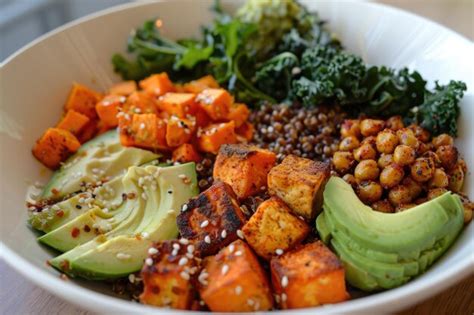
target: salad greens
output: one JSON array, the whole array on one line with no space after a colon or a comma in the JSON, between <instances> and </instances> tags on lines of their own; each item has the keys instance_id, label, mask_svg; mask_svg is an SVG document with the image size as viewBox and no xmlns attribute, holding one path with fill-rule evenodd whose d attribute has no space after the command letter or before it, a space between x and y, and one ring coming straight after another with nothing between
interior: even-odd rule
<instances>
[{"instance_id":1,"label":"salad greens","mask_svg":"<svg viewBox=\"0 0 474 315\"><path fill-rule=\"evenodd\" d=\"M459 102L466 88L464 82L452 81L446 85L437 84L433 90L427 89L427 83L418 72L405 68L397 70L382 66L367 65L361 58L343 49L341 43L328 29L318 15L310 12L295 0L248 0L233 17L225 13L217 0L213 9L216 17L211 25L203 28L201 39L184 39L173 41L163 37L155 21L148 21L131 35L128 42L128 50L136 56L132 62L118 53L111 58L116 71L126 80L139 80L151 74L165 71L175 80L191 80L207 74L212 74L222 86L230 90L239 101L256 104L262 101L271 102L301 103L307 106L316 106L320 104L340 104L345 110L354 115L361 113L376 116L402 115L407 122L417 122L435 134L444 133L457 135L456 122L459 112Z\"/></svg>"}]
</instances>

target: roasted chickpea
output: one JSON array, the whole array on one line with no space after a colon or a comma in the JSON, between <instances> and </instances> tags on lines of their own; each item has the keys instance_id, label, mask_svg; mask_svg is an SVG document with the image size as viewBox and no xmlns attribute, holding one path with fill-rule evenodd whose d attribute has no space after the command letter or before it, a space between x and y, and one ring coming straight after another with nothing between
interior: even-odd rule
<instances>
[{"instance_id":1,"label":"roasted chickpea","mask_svg":"<svg viewBox=\"0 0 474 315\"><path fill-rule=\"evenodd\" d=\"M402 166L408 165L412 164L415 160L416 154L415 150L411 147L406 145L398 145L395 149L393 154L393 158L394 162Z\"/></svg>"},{"instance_id":2,"label":"roasted chickpea","mask_svg":"<svg viewBox=\"0 0 474 315\"><path fill-rule=\"evenodd\" d=\"M427 142L429 141L431 136L429 132L425 129L417 125L412 124L412 125L408 126L408 128L412 130L416 138L422 142Z\"/></svg>"},{"instance_id":3,"label":"roasted chickpea","mask_svg":"<svg viewBox=\"0 0 474 315\"><path fill-rule=\"evenodd\" d=\"M342 151L351 151L356 148L359 147L360 143L356 136L349 136L347 137L346 137L340 142L339 146L339 150Z\"/></svg>"},{"instance_id":4,"label":"roasted chickpea","mask_svg":"<svg viewBox=\"0 0 474 315\"><path fill-rule=\"evenodd\" d=\"M448 186L449 184L449 178L447 174L445 173L443 169L437 168L436 168L434 172L433 176L429 182L428 181L428 186L431 188L444 188Z\"/></svg>"},{"instance_id":5,"label":"roasted chickpea","mask_svg":"<svg viewBox=\"0 0 474 315\"><path fill-rule=\"evenodd\" d=\"M456 164L458 160L458 154L459 156L457 149L452 145L445 145L437 148L436 153L436 154L439 158L441 161L441 165L447 170L449 170L453 168Z\"/></svg>"},{"instance_id":6,"label":"roasted chickpea","mask_svg":"<svg viewBox=\"0 0 474 315\"><path fill-rule=\"evenodd\" d=\"M349 184L354 187L358 186L357 185L357 182L355 177L353 176L355 175L349 174L345 174L342 178Z\"/></svg>"},{"instance_id":7,"label":"roasted chickpea","mask_svg":"<svg viewBox=\"0 0 474 315\"><path fill-rule=\"evenodd\" d=\"M417 150L417 153L420 155L425 154L423 153L430 152L433 148L433 147L432 143L429 143L419 142L419 146Z\"/></svg>"},{"instance_id":8,"label":"roasted chickpea","mask_svg":"<svg viewBox=\"0 0 474 315\"><path fill-rule=\"evenodd\" d=\"M386 122L387 128L396 131L405 127L404 126L403 120L401 116L391 116Z\"/></svg>"},{"instance_id":9,"label":"roasted chickpea","mask_svg":"<svg viewBox=\"0 0 474 315\"><path fill-rule=\"evenodd\" d=\"M441 167L441 161L438 156L437 154L432 151L427 151L421 156L423 157L427 157L431 158L434 162L435 163L435 167Z\"/></svg>"},{"instance_id":10,"label":"roasted chickpea","mask_svg":"<svg viewBox=\"0 0 474 315\"><path fill-rule=\"evenodd\" d=\"M401 212L407 210L416 206L417 206L417 205L413 203L409 203L407 204L401 204L399 205L395 208L395 212Z\"/></svg>"},{"instance_id":11,"label":"roasted chickpea","mask_svg":"<svg viewBox=\"0 0 474 315\"><path fill-rule=\"evenodd\" d=\"M360 132L360 120L356 119L357 120L347 119L342 123L340 132L342 137L347 137L351 136L360 137L361 133Z\"/></svg>"},{"instance_id":12,"label":"roasted chickpea","mask_svg":"<svg viewBox=\"0 0 474 315\"><path fill-rule=\"evenodd\" d=\"M373 203L377 201L381 198L383 190L381 186L377 183L373 181L362 181L357 187L357 193L359 197L364 203L369 204Z\"/></svg>"},{"instance_id":13,"label":"roasted chickpea","mask_svg":"<svg viewBox=\"0 0 474 315\"><path fill-rule=\"evenodd\" d=\"M432 178L434 173L435 167L434 163L432 159L428 157L423 157L416 159L412 166L411 167L411 177L418 182L425 182L431 179Z\"/></svg>"},{"instance_id":14,"label":"roasted chickpea","mask_svg":"<svg viewBox=\"0 0 474 315\"><path fill-rule=\"evenodd\" d=\"M374 136L383 129L384 125L384 121L382 120L369 119L365 119L361 121L360 126L361 134L366 137L369 136Z\"/></svg>"},{"instance_id":15,"label":"roasted chickpea","mask_svg":"<svg viewBox=\"0 0 474 315\"><path fill-rule=\"evenodd\" d=\"M460 194L459 195L459 196L463 205L464 211L464 223L466 224L470 222L472 220L474 208L474 203L469 200L466 195Z\"/></svg>"},{"instance_id":16,"label":"roasted chickpea","mask_svg":"<svg viewBox=\"0 0 474 315\"><path fill-rule=\"evenodd\" d=\"M387 213L393 213L394 211L394 209L388 200L379 200L371 205L372 209L376 211Z\"/></svg>"},{"instance_id":17,"label":"roasted chickpea","mask_svg":"<svg viewBox=\"0 0 474 315\"><path fill-rule=\"evenodd\" d=\"M435 149L439 148L441 146L448 145L452 145L454 144L454 140L453 139L450 135L446 134L440 134L440 135L434 138L433 137L432 144L433 144Z\"/></svg>"},{"instance_id":18,"label":"roasted chickpea","mask_svg":"<svg viewBox=\"0 0 474 315\"><path fill-rule=\"evenodd\" d=\"M470 222L472 220L473 216L473 211L464 207L464 224L466 224Z\"/></svg>"},{"instance_id":19,"label":"roasted chickpea","mask_svg":"<svg viewBox=\"0 0 474 315\"><path fill-rule=\"evenodd\" d=\"M375 159L377 154L375 150L372 145L365 143L359 147L354 150L353 152L355 160L360 161L370 159Z\"/></svg>"},{"instance_id":20,"label":"roasted chickpea","mask_svg":"<svg viewBox=\"0 0 474 315\"><path fill-rule=\"evenodd\" d=\"M362 160L356 167L354 173L355 177L358 181L371 180L376 180L379 175L379 169L375 160Z\"/></svg>"},{"instance_id":21,"label":"roasted chickpea","mask_svg":"<svg viewBox=\"0 0 474 315\"><path fill-rule=\"evenodd\" d=\"M388 154L393 152L398 143L398 138L394 131L390 129L386 129L378 133L378 134L376 138L376 145L377 149L380 153L384 153Z\"/></svg>"},{"instance_id":22,"label":"roasted chickpea","mask_svg":"<svg viewBox=\"0 0 474 315\"><path fill-rule=\"evenodd\" d=\"M392 154L383 154L379 157L378 161L378 165L380 168L384 168L394 162Z\"/></svg>"},{"instance_id":23,"label":"roasted chickpea","mask_svg":"<svg viewBox=\"0 0 474 315\"><path fill-rule=\"evenodd\" d=\"M465 172L463 171L463 167L460 162L455 167L450 170L449 175L449 183L448 185L450 190L457 193L457 192L461 192L464 182Z\"/></svg>"},{"instance_id":24,"label":"roasted chickpea","mask_svg":"<svg viewBox=\"0 0 474 315\"><path fill-rule=\"evenodd\" d=\"M374 136L368 136L370 137L366 137L361 141L361 145L365 144L369 144L370 145L374 147L372 148L376 148L376 137Z\"/></svg>"},{"instance_id":25,"label":"roasted chickpea","mask_svg":"<svg viewBox=\"0 0 474 315\"><path fill-rule=\"evenodd\" d=\"M426 197L422 197L424 198L418 198L413 202L417 205L423 204L424 203L428 201L428 198Z\"/></svg>"},{"instance_id":26,"label":"roasted chickpea","mask_svg":"<svg viewBox=\"0 0 474 315\"><path fill-rule=\"evenodd\" d=\"M405 177L402 182L402 184L408 188L410 192L410 194L412 198L413 199L417 198L421 193L423 191L423 187L417 182L410 177Z\"/></svg>"},{"instance_id":27,"label":"roasted chickpea","mask_svg":"<svg viewBox=\"0 0 474 315\"><path fill-rule=\"evenodd\" d=\"M354 160L353 154L350 152L345 152L339 151L334 153L333 157L332 162L334 166L335 170L342 173L347 171L353 166Z\"/></svg>"},{"instance_id":28,"label":"roasted chickpea","mask_svg":"<svg viewBox=\"0 0 474 315\"><path fill-rule=\"evenodd\" d=\"M434 188L429 190L427 196L428 200L431 200L442 195L447 192L447 189L443 188Z\"/></svg>"},{"instance_id":29,"label":"roasted chickpea","mask_svg":"<svg viewBox=\"0 0 474 315\"><path fill-rule=\"evenodd\" d=\"M397 135L399 139L399 143L405 145L409 146L416 150L418 149L419 145L419 141L416 137L412 130L407 128L404 128L397 131Z\"/></svg>"},{"instance_id":30,"label":"roasted chickpea","mask_svg":"<svg viewBox=\"0 0 474 315\"><path fill-rule=\"evenodd\" d=\"M388 198L391 204L396 207L402 204L407 204L411 203L412 200L409 188L403 185L397 185L390 190L388 194Z\"/></svg>"},{"instance_id":31,"label":"roasted chickpea","mask_svg":"<svg viewBox=\"0 0 474 315\"><path fill-rule=\"evenodd\" d=\"M400 183L402 181L405 174L404 173L403 167L395 163L392 163L384 168L381 172L380 175L380 184L381 184L383 188L390 188L394 187Z\"/></svg>"}]
</instances>

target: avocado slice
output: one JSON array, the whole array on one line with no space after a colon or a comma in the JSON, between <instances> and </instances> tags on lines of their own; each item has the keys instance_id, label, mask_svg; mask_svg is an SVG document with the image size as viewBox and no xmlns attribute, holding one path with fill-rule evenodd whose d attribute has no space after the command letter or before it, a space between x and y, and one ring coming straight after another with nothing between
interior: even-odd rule
<instances>
[{"instance_id":1,"label":"avocado slice","mask_svg":"<svg viewBox=\"0 0 474 315\"><path fill-rule=\"evenodd\" d=\"M446 193L428 202L406 211L394 214L389 214L377 212L366 206L358 199L351 186L340 178L332 177L327 183L324 193L324 210L318 217L316 221L316 227L323 242L330 244L340 258L346 269L346 278L351 285L366 291L382 290L396 287L425 271L453 242L463 227L463 208L459 197L450 193Z\"/></svg>"},{"instance_id":2,"label":"avocado slice","mask_svg":"<svg viewBox=\"0 0 474 315\"><path fill-rule=\"evenodd\" d=\"M197 182L194 162L181 165L163 168L154 166L148 166L144 168L135 167L130 169L126 177L131 178L137 183L143 178L153 176L156 181L156 188L149 185L135 185L139 194L136 202L144 202L134 209L143 213L138 216L132 215L124 221L123 225L116 228L103 236L97 237L91 241L81 245L49 261L53 266L70 274L90 279L105 279L121 277L127 275L140 269L147 254L147 250L152 242L176 237L178 232L175 220L181 206L192 197L198 194ZM188 181L183 181L183 176L187 177Z\"/></svg>"},{"instance_id":3,"label":"avocado slice","mask_svg":"<svg viewBox=\"0 0 474 315\"><path fill-rule=\"evenodd\" d=\"M60 200L69 194L81 191L81 183L93 184L105 178L112 179L122 174L129 166L138 165L157 159L160 156L150 151L132 147L125 147L120 144L119 136L117 130L111 130L93 139L82 145L76 153L66 160L60 169L55 172L48 183L44 188L41 198L46 199Z\"/></svg>"}]
</instances>

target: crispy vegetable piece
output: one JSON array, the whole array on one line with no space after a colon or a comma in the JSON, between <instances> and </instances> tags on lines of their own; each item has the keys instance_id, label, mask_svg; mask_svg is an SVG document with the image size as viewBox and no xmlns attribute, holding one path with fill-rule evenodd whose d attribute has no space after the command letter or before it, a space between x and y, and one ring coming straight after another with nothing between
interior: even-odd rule
<instances>
[{"instance_id":1,"label":"crispy vegetable piece","mask_svg":"<svg viewBox=\"0 0 474 315\"><path fill-rule=\"evenodd\" d=\"M276 299L282 309L288 309L309 307L329 303L337 303L348 299L349 295L345 288L344 269L342 264L337 257L320 241L307 244L286 253L280 256L274 256L271 261L271 271L273 288L278 297Z\"/></svg>"},{"instance_id":2,"label":"crispy vegetable piece","mask_svg":"<svg viewBox=\"0 0 474 315\"><path fill-rule=\"evenodd\" d=\"M77 136L77 138L81 144L82 144L88 141L98 134L98 120L94 119L91 119Z\"/></svg>"},{"instance_id":3,"label":"crispy vegetable piece","mask_svg":"<svg viewBox=\"0 0 474 315\"><path fill-rule=\"evenodd\" d=\"M199 282L199 291L202 299L212 312L245 312L270 310L273 305L273 300L268 280L266 274L248 245L241 240L237 240L230 245L223 249L215 256L206 258L203 263L203 270L198 278L203 280Z\"/></svg>"},{"instance_id":4,"label":"crispy vegetable piece","mask_svg":"<svg viewBox=\"0 0 474 315\"><path fill-rule=\"evenodd\" d=\"M166 142L166 124L154 114L136 114L130 115L126 114L119 117L119 129L121 144L125 146L135 146L148 149L160 149L164 150L168 149Z\"/></svg>"},{"instance_id":5,"label":"crispy vegetable piece","mask_svg":"<svg viewBox=\"0 0 474 315\"><path fill-rule=\"evenodd\" d=\"M60 165L60 163L67 159L72 154L78 150L81 145L75 136L69 131L57 128L48 128L42 136L36 143L32 151L33 154L42 164L51 169L57 169Z\"/></svg>"},{"instance_id":6,"label":"crispy vegetable piece","mask_svg":"<svg viewBox=\"0 0 474 315\"><path fill-rule=\"evenodd\" d=\"M196 111L193 115L195 118L196 122L196 126L202 128L208 126L212 121L210 117L208 115L205 110L198 106L196 109Z\"/></svg>"},{"instance_id":7,"label":"crispy vegetable piece","mask_svg":"<svg viewBox=\"0 0 474 315\"><path fill-rule=\"evenodd\" d=\"M185 143L189 142L194 132L195 126L194 122L190 120L182 118L178 118L177 116L172 116L168 121L166 131L166 142L169 147L177 147Z\"/></svg>"},{"instance_id":8,"label":"crispy vegetable piece","mask_svg":"<svg viewBox=\"0 0 474 315\"><path fill-rule=\"evenodd\" d=\"M208 75L187 83L183 85L183 90L187 92L194 93L199 93L208 88L212 88L214 89L219 88L219 85L212 75Z\"/></svg>"},{"instance_id":9,"label":"crispy vegetable piece","mask_svg":"<svg viewBox=\"0 0 474 315\"><path fill-rule=\"evenodd\" d=\"M232 121L236 122L235 123L236 128L238 128L244 124L247 120L250 114L250 110L248 109L247 105L243 104L234 104L230 109L229 113L227 116L227 120Z\"/></svg>"},{"instance_id":10,"label":"crispy vegetable piece","mask_svg":"<svg viewBox=\"0 0 474 315\"><path fill-rule=\"evenodd\" d=\"M134 113L141 114L145 114L149 113L158 114L157 102L152 95L143 91L136 91L131 94L127 99L123 107L123 112L134 114Z\"/></svg>"},{"instance_id":11,"label":"crispy vegetable piece","mask_svg":"<svg viewBox=\"0 0 474 315\"><path fill-rule=\"evenodd\" d=\"M181 118L186 118L187 115L193 115L196 111L197 105L195 101L196 95L191 93L166 93L158 99L158 108L162 111L166 112L170 115L175 115Z\"/></svg>"},{"instance_id":12,"label":"crispy vegetable piece","mask_svg":"<svg viewBox=\"0 0 474 315\"><path fill-rule=\"evenodd\" d=\"M197 162L201 161L202 158L193 145L188 143L184 143L174 150L172 154L172 160L175 162L185 163L188 162Z\"/></svg>"},{"instance_id":13,"label":"crispy vegetable piece","mask_svg":"<svg viewBox=\"0 0 474 315\"><path fill-rule=\"evenodd\" d=\"M160 96L166 94L164 93L173 92L175 89L173 85L166 72L161 73L152 75L139 82L139 86L144 90L156 96Z\"/></svg>"},{"instance_id":14,"label":"crispy vegetable piece","mask_svg":"<svg viewBox=\"0 0 474 315\"><path fill-rule=\"evenodd\" d=\"M111 94L106 96L96 104L96 111L98 115L100 120L105 127L110 127L110 128L118 126L118 120L117 116L121 107L126 100L126 96L113 95Z\"/></svg>"},{"instance_id":15,"label":"crispy vegetable piece","mask_svg":"<svg viewBox=\"0 0 474 315\"><path fill-rule=\"evenodd\" d=\"M154 244L152 248L156 250L156 254L149 254L147 259L152 261L151 265L145 263L142 269L141 274L143 280L144 288L143 292L140 296L140 301L145 304L185 310L190 308L196 293L193 283L199 270L199 263L194 259L192 255L188 255L187 246L179 243L177 239Z\"/></svg>"},{"instance_id":16,"label":"crispy vegetable piece","mask_svg":"<svg viewBox=\"0 0 474 315\"><path fill-rule=\"evenodd\" d=\"M242 229L245 239L258 255L268 260L274 255L279 255L304 240L310 231L310 227L302 220L293 215L287 205L282 200L277 197L272 197L260 204L256 211Z\"/></svg>"},{"instance_id":17,"label":"crispy vegetable piece","mask_svg":"<svg viewBox=\"0 0 474 315\"><path fill-rule=\"evenodd\" d=\"M83 85L76 83L74 83L69 95L67 101L65 105L65 110L67 111L72 109L93 119L97 118L95 107L96 103L102 98L101 94Z\"/></svg>"},{"instance_id":18,"label":"crispy vegetable piece","mask_svg":"<svg viewBox=\"0 0 474 315\"><path fill-rule=\"evenodd\" d=\"M226 90L222 89L206 89L197 95L196 99L209 116L213 121L225 119L228 115L232 104L233 104L233 97Z\"/></svg>"},{"instance_id":19,"label":"crispy vegetable piece","mask_svg":"<svg viewBox=\"0 0 474 315\"><path fill-rule=\"evenodd\" d=\"M273 152L253 146L242 144L225 144L220 147L219 153L216 158L213 173L213 177L230 185L239 199L244 199L257 193L266 188L267 184L267 174L274 165L276 160L276 156Z\"/></svg>"},{"instance_id":20,"label":"crispy vegetable piece","mask_svg":"<svg viewBox=\"0 0 474 315\"><path fill-rule=\"evenodd\" d=\"M231 144L236 143L235 124L233 121L225 123L212 124L204 128L200 131L199 130L197 135L198 139L198 146L201 151L206 152L217 154L219 149L222 144Z\"/></svg>"},{"instance_id":21,"label":"crispy vegetable piece","mask_svg":"<svg viewBox=\"0 0 474 315\"><path fill-rule=\"evenodd\" d=\"M295 214L303 216L306 220L312 220L321 209L323 198L322 194L326 183L330 176L330 168L329 164L298 157L293 155L289 155L283 160L281 164L271 169L268 175L268 189L271 195L275 195L281 198L292 210Z\"/></svg>"},{"instance_id":22,"label":"crispy vegetable piece","mask_svg":"<svg viewBox=\"0 0 474 315\"><path fill-rule=\"evenodd\" d=\"M200 256L206 256L214 254L222 248L237 239L237 232L244 224L246 219L237 202L236 197L230 186L222 182L217 181L209 188L183 206L183 211L177 216L177 224L181 236L194 241L196 245L196 249Z\"/></svg>"},{"instance_id":23,"label":"crispy vegetable piece","mask_svg":"<svg viewBox=\"0 0 474 315\"><path fill-rule=\"evenodd\" d=\"M73 110L68 110L64 117L61 120L56 127L57 128L66 130L70 132L74 135L77 136L84 128L88 123L91 119L89 117Z\"/></svg>"},{"instance_id":24,"label":"crispy vegetable piece","mask_svg":"<svg viewBox=\"0 0 474 315\"><path fill-rule=\"evenodd\" d=\"M247 141L251 141L253 139L254 131L254 127L251 123L247 122L244 122L240 127L236 129L237 136L240 136Z\"/></svg>"},{"instance_id":25,"label":"crispy vegetable piece","mask_svg":"<svg viewBox=\"0 0 474 315\"><path fill-rule=\"evenodd\" d=\"M109 89L108 93L114 95L128 96L129 95L136 91L137 91L137 85L135 81L131 80L127 81L123 81L115 84Z\"/></svg>"}]
</instances>

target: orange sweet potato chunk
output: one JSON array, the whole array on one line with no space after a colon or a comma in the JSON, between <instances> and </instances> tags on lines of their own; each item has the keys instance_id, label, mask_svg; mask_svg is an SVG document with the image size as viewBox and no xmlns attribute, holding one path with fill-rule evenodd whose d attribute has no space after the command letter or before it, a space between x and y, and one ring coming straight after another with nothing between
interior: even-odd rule
<instances>
[{"instance_id":1,"label":"orange sweet potato chunk","mask_svg":"<svg viewBox=\"0 0 474 315\"><path fill-rule=\"evenodd\" d=\"M236 128L238 128L242 126L247 120L250 114L250 110L248 109L247 105L243 104L234 104L230 109L229 113L227 116L227 120L232 121L236 122L235 123Z\"/></svg>"},{"instance_id":2,"label":"orange sweet potato chunk","mask_svg":"<svg viewBox=\"0 0 474 315\"><path fill-rule=\"evenodd\" d=\"M329 303L335 303L344 301L348 299L349 295L346 290L344 269L342 264L334 254L321 242L317 241L299 247L280 256L274 256L271 261L271 268L273 288L278 297L277 301L282 309L302 308L316 306Z\"/></svg>"},{"instance_id":3,"label":"orange sweet potato chunk","mask_svg":"<svg viewBox=\"0 0 474 315\"><path fill-rule=\"evenodd\" d=\"M100 120L105 128L112 128L118 126L118 120L117 116L123 104L126 100L126 96L112 95L112 94L104 97L101 101L97 103L96 107L96 111L98 115Z\"/></svg>"},{"instance_id":4,"label":"orange sweet potato chunk","mask_svg":"<svg viewBox=\"0 0 474 315\"><path fill-rule=\"evenodd\" d=\"M236 143L235 124L232 120L231 122L214 124L209 125L201 130L198 130L197 139L199 150L216 154L222 144L231 144Z\"/></svg>"},{"instance_id":5,"label":"orange sweet potato chunk","mask_svg":"<svg viewBox=\"0 0 474 315\"><path fill-rule=\"evenodd\" d=\"M114 84L109 90L109 94L125 96L127 96L131 94L136 91L137 91L137 85L135 81L131 80L129 81L125 81Z\"/></svg>"},{"instance_id":6,"label":"orange sweet potato chunk","mask_svg":"<svg viewBox=\"0 0 474 315\"><path fill-rule=\"evenodd\" d=\"M196 99L200 105L206 112L211 119L215 121L224 119L228 116L231 106L233 103L233 97L229 93L229 92L223 89L206 89L199 93Z\"/></svg>"},{"instance_id":7,"label":"orange sweet potato chunk","mask_svg":"<svg viewBox=\"0 0 474 315\"><path fill-rule=\"evenodd\" d=\"M36 143L32 152L37 159L47 167L53 170L59 168L61 162L65 161L69 156L77 151L81 145L75 136L69 131L57 128L48 128L42 136Z\"/></svg>"},{"instance_id":8,"label":"orange sweet potato chunk","mask_svg":"<svg viewBox=\"0 0 474 315\"><path fill-rule=\"evenodd\" d=\"M134 146L149 149L168 149L166 142L166 125L156 114L136 114L130 115L126 114L119 117L119 128L121 143L125 146Z\"/></svg>"},{"instance_id":9,"label":"orange sweet potato chunk","mask_svg":"<svg viewBox=\"0 0 474 315\"><path fill-rule=\"evenodd\" d=\"M65 106L65 110L67 111L72 109L87 116L92 119L97 118L95 107L96 103L102 98L101 94L83 85L76 83L74 83L66 103Z\"/></svg>"},{"instance_id":10,"label":"orange sweet potato chunk","mask_svg":"<svg viewBox=\"0 0 474 315\"><path fill-rule=\"evenodd\" d=\"M216 158L213 173L214 178L225 182L231 186L239 199L244 199L266 189L267 183L267 176L270 170L275 164L276 156L273 152L250 145L240 144L225 144L220 147L219 153Z\"/></svg>"},{"instance_id":11,"label":"orange sweet potato chunk","mask_svg":"<svg viewBox=\"0 0 474 315\"><path fill-rule=\"evenodd\" d=\"M196 80L194 80L183 85L183 90L187 92L194 93L198 94L204 90L209 88L213 88L214 89L219 88L219 84L218 83L214 78L213 76L209 75L203 77Z\"/></svg>"},{"instance_id":12,"label":"orange sweet potato chunk","mask_svg":"<svg viewBox=\"0 0 474 315\"><path fill-rule=\"evenodd\" d=\"M256 257L245 242L238 240L228 246L222 249L216 256L212 256L205 259L203 265L203 270L198 278L203 280L199 282L199 292L202 299L212 312L249 312L270 310L273 305L273 299L271 293L270 285L264 270L260 265Z\"/></svg>"},{"instance_id":13,"label":"orange sweet potato chunk","mask_svg":"<svg viewBox=\"0 0 474 315\"><path fill-rule=\"evenodd\" d=\"M243 138L243 141L241 142L248 142L252 140L253 139L254 131L254 127L251 123L247 122L244 122L240 127L236 129L237 136Z\"/></svg>"},{"instance_id":14,"label":"orange sweet potato chunk","mask_svg":"<svg viewBox=\"0 0 474 315\"><path fill-rule=\"evenodd\" d=\"M166 93L175 91L173 84L169 78L167 73L164 72L162 73L152 75L145 79L139 82L139 85L143 90L156 96L160 96Z\"/></svg>"},{"instance_id":15,"label":"orange sweet potato chunk","mask_svg":"<svg viewBox=\"0 0 474 315\"><path fill-rule=\"evenodd\" d=\"M134 113L141 114L145 114L149 113L158 114L157 102L152 95L143 91L136 91L131 94L127 99L123 107L123 111L127 113L136 114Z\"/></svg>"},{"instance_id":16,"label":"orange sweet potato chunk","mask_svg":"<svg viewBox=\"0 0 474 315\"><path fill-rule=\"evenodd\" d=\"M81 132L88 123L90 121L89 117L73 110L68 110L67 112L61 120L56 127L60 129L62 129L66 130L70 132L76 136Z\"/></svg>"},{"instance_id":17,"label":"orange sweet potato chunk","mask_svg":"<svg viewBox=\"0 0 474 315\"><path fill-rule=\"evenodd\" d=\"M176 117L177 116L172 116L168 121L166 131L166 142L169 147L177 147L185 143L189 142L194 132L194 122L190 120Z\"/></svg>"},{"instance_id":18,"label":"orange sweet potato chunk","mask_svg":"<svg viewBox=\"0 0 474 315\"><path fill-rule=\"evenodd\" d=\"M173 151L172 156L172 160L175 162L185 163L188 162L199 162L202 158L198 152L194 147L193 145L188 143L184 143L174 150Z\"/></svg>"},{"instance_id":19,"label":"orange sweet potato chunk","mask_svg":"<svg viewBox=\"0 0 474 315\"><path fill-rule=\"evenodd\" d=\"M77 138L81 144L82 144L88 141L97 135L99 129L98 124L98 120L96 119L91 119L77 136Z\"/></svg>"},{"instance_id":20,"label":"orange sweet potato chunk","mask_svg":"<svg viewBox=\"0 0 474 315\"><path fill-rule=\"evenodd\" d=\"M158 99L158 108L162 111L166 112L170 115L175 115L181 118L185 118L187 115L192 115L196 112L197 105L195 101L196 95L192 93L166 93Z\"/></svg>"}]
</instances>

